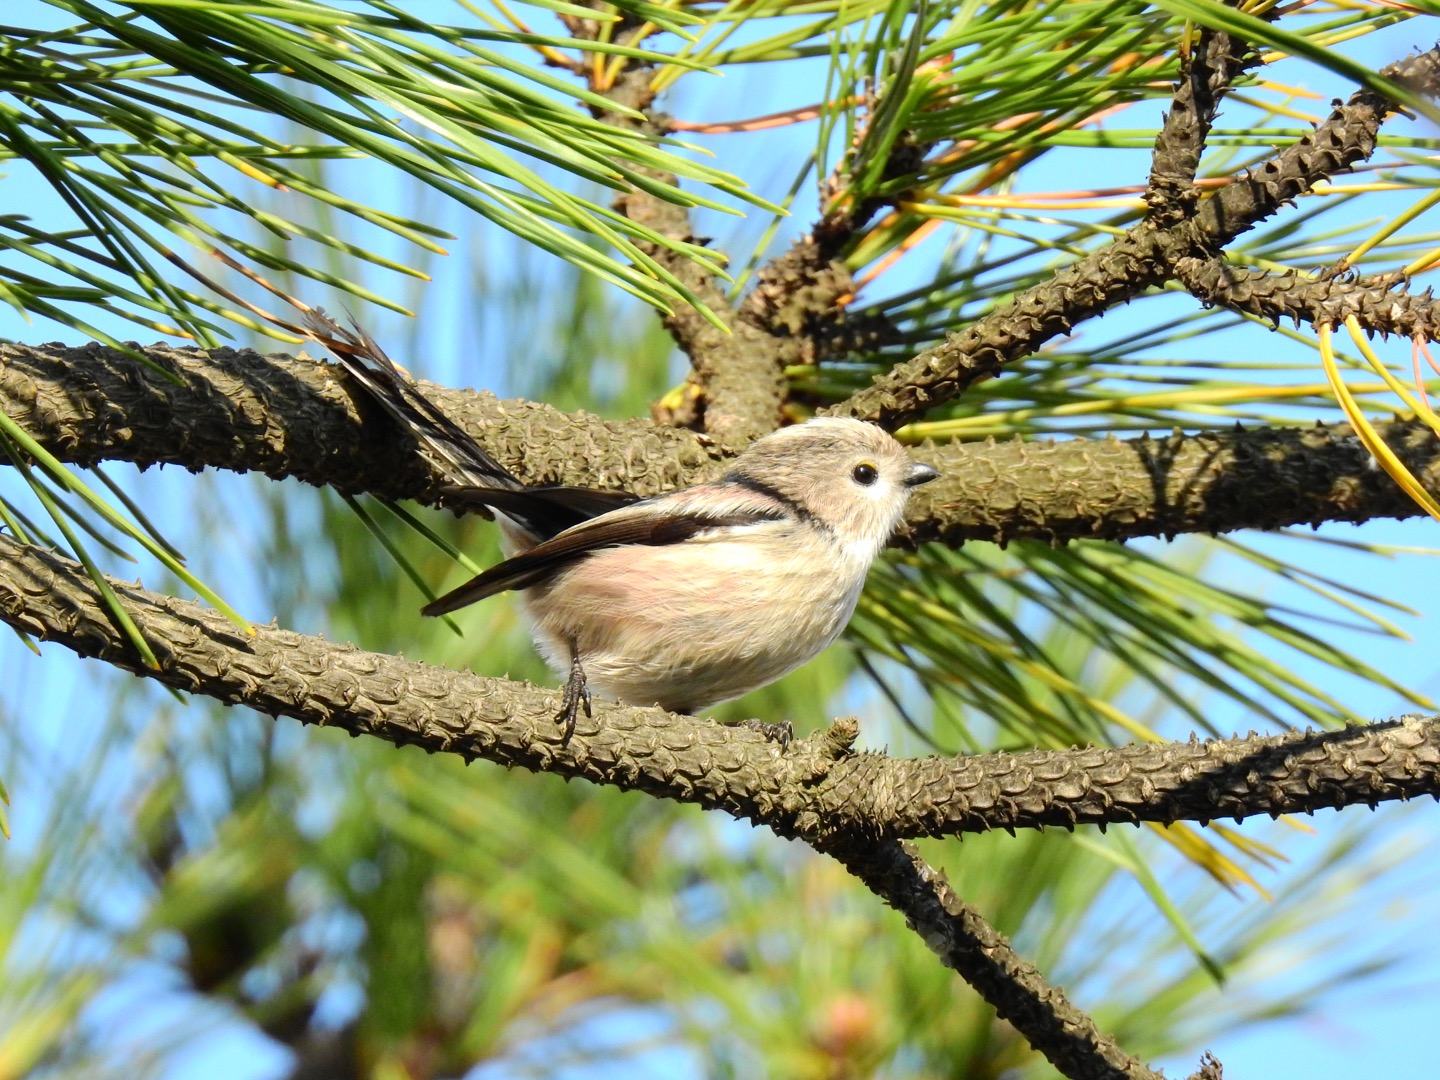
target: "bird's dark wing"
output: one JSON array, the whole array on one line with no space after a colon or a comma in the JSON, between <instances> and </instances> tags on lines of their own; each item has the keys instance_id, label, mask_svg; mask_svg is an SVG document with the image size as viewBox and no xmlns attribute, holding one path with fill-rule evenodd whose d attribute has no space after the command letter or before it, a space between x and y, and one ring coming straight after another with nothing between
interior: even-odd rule
<instances>
[{"instance_id":1,"label":"bird's dark wing","mask_svg":"<svg viewBox=\"0 0 1440 1080\"><path fill-rule=\"evenodd\" d=\"M782 510L768 505L742 506L722 502L715 511L694 509L695 495L703 489L692 490L647 500L586 521L487 570L422 608L422 615L438 616L501 592L528 588L544 581L568 565L597 550L630 545L661 546L682 543L707 530L727 527L750 526L784 519Z\"/></svg>"},{"instance_id":2,"label":"bird's dark wing","mask_svg":"<svg viewBox=\"0 0 1440 1080\"><path fill-rule=\"evenodd\" d=\"M539 486L516 490L468 487L445 487L440 491L449 506L472 506L500 511L513 519L536 539L547 540L572 527L638 501L638 496L628 492L557 486Z\"/></svg>"}]
</instances>

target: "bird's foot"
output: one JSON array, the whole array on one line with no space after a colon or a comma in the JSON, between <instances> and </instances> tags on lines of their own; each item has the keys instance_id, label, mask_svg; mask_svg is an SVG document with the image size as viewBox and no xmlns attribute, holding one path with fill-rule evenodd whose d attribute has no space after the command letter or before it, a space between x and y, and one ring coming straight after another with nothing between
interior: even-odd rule
<instances>
[{"instance_id":1,"label":"bird's foot","mask_svg":"<svg viewBox=\"0 0 1440 1080\"><path fill-rule=\"evenodd\" d=\"M750 719L736 725L758 732L768 741L776 743L780 746L782 750L787 749L794 736L792 723L788 721L772 722Z\"/></svg>"},{"instance_id":2,"label":"bird's foot","mask_svg":"<svg viewBox=\"0 0 1440 1080\"><path fill-rule=\"evenodd\" d=\"M578 653L573 653L570 674L564 689L561 708L554 719L562 728L561 746L567 746L573 735L576 727L577 714L582 707L587 718L592 718L592 698Z\"/></svg>"}]
</instances>

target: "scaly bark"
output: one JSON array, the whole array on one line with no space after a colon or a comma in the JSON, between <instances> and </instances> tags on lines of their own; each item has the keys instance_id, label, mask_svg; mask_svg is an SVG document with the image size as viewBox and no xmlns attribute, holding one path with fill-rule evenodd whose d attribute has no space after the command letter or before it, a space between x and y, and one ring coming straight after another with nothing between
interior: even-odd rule
<instances>
[{"instance_id":1,"label":"scaly bark","mask_svg":"<svg viewBox=\"0 0 1440 1080\"><path fill-rule=\"evenodd\" d=\"M818 845L905 917L908 925L944 964L959 974L1066 1077L1076 1080L1162 1080L1162 1076L1124 1052L1112 1038L1101 1032L1090 1017L1070 1002L1062 989L1047 982L1042 973L1014 951L1008 939L954 892L943 873L927 864L912 843L849 841Z\"/></svg>"},{"instance_id":2,"label":"scaly bark","mask_svg":"<svg viewBox=\"0 0 1440 1080\"><path fill-rule=\"evenodd\" d=\"M1007 363L1029 355L1078 324L1173 278L1180 259L1212 259L1226 244L1321 182L1369 157L1375 147L1381 122L1396 105L1369 89L1359 91L1310 134L1199 205L1195 216L1165 226L1145 220L1109 245L1075 263L932 348L878 377L873 384L829 410L836 414L873 420L893 429L956 397L975 381L993 376ZM1387 66L1381 74L1418 94L1433 95L1440 83L1439 47Z\"/></svg>"},{"instance_id":3,"label":"scaly bark","mask_svg":"<svg viewBox=\"0 0 1440 1080\"><path fill-rule=\"evenodd\" d=\"M757 732L651 709L598 704L567 744L554 720L560 692L446 669L258 624L248 635L207 607L114 581L115 590L158 659L158 669L147 668L112 621L80 564L0 535L0 620L28 634L190 693L393 743L567 776L721 810L833 852L850 845L1010 828L1245 818L1440 794L1440 717L1412 718L1330 732L1295 732L1269 737L908 760L848 751L859 727L853 719L783 749Z\"/></svg>"},{"instance_id":4,"label":"scaly bark","mask_svg":"<svg viewBox=\"0 0 1440 1080\"><path fill-rule=\"evenodd\" d=\"M1266 429L1147 438L955 444L922 448L916 453L940 468L942 479L917 491L896 542L905 547L928 541L1117 539L1413 516L1420 510L1371 460L1345 424L1308 429ZM60 459L82 465L110 460L257 472L348 492L439 503L444 479L427 466L413 443L375 410L359 411L337 366L277 354L150 347L145 352L177 374L178 383L163 379L125 355L98 345L73 348L0 345L0 408ZM727 460L719 448L696 434L639 421L612 423L584 413L567 414L544 405L424 384L426 394L528 484L555 483L630 490L647 496L717 476ZM1422 482L1440 486L1440 449L1421 423L1379 424L1381 432ZM1416 311L1433 312L1433 302L1413 296ZM1323 288L1342 295L1348 287L1333 281Z\"/></svg>"}]
</instances>

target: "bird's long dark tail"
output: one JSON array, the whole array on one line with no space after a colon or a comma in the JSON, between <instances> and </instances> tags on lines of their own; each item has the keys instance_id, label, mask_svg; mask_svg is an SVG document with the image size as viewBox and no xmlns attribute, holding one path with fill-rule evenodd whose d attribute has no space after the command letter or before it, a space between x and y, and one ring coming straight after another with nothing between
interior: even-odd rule
<instances>
[{"instance_id":1,"label":"bird's long dark tail","mask_svg":"<svg viewBox=\"0 0 1440 1080\"><path fill-rule=\"evenodd\" d=\"M198 270L173 252L166 252L167 259L215 292L282 330L317 341L333 353L356 384L404 430L409 432L448 483L444 494L447 504L502 511L538 542L581 522L635 501L632 494L564 486L525 486L427 398L409 377L361 327L343 328L323 311L292 296L216 247L209 254L302 313L305 325L296 325L243 298Z\"/></svg>"},{"instance_id":2,"label":"bird's long dark tail","mask_svg":"<svg viewBox=\"0 0 1440 1080\"><path fill-rule=\"evenodd\" d=\"M635 501L632 494L564 486L527 486L490 456L477 442L439 409L365 331L357 326L345 329L316 307L306 311L306 331L334 354L352 380L416 441L449 482L445 491L447 502L502 511L535 540L544 540L576 524Z\"/></svg>"},{"instance_id":3,"label":"bird's long dark tail","mask_svg":"<svg viewBox=\"0 0 1440 1080\"><path fill-rule=\"evenodd\" d=\"M412 435L453 487L509 491L521 491L525 485L489 455L477 442L439 409L418 388L408 376L361 327L353 325L347 330L318 308L310 308L305 315L305 328L336 357L352 380L404 430Z\"/></svg>"}]
</instances>

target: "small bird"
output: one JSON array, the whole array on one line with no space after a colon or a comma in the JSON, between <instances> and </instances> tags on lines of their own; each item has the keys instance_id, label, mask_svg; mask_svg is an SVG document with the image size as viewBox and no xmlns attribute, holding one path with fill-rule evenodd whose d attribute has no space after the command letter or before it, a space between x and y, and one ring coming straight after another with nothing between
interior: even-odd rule
<instances>
[{"instance_id":1,"label":"small bird","mask_svg":"<svg viewBox=\"0 0 1440 1080\"><path fill-rule=\"evenodd\" d=\"M933 466L914 461L894 438L874 425L851 419L818 418L768 434L741 453L719 480L648 498L574 487L524 485L435 407L363 331L347 331L313 309L308 329L337 355L351 379L417 440L448 477L450 500L489 508L501 529L506 559L422 608L424 615L441 615L506 590L519 590L536 647L554 670L568 677L557 721L568 743L580 708L592 716L592 692L619 702L691 714L765 686L815 657L841 634L853 612L869 568L899 523L911 489L938 477Z\"/></svg>"}]
</instances>

